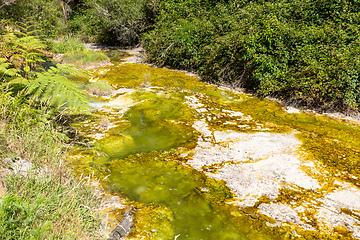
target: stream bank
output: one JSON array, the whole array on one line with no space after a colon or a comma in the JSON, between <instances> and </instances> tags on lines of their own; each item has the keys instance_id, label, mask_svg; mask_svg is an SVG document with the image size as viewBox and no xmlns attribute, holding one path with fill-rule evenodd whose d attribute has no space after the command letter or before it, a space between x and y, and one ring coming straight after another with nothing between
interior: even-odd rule
<instances>
[{"instance_id":1,"label":"stream bank","mask_svg":"<svg viewBox=\"0 0 360 240\"><path fill-rule=\"evenodd\" d=\"M297 238L316 239L359 238L358 216L360 197L357 181L359 127L354 123L301 112L289 113L280 105L265 99L259 99L221 87L216 87L203 83L193 76L166 69L159 69L143 64L125 63L117 66L99 68L94 71L97 79L107 81L116 89L110 99L95 102L94 116L82 116L74 120L74 125L96 148L88 150L78 148L73 154L73 164L79 173L93 172L107 190L126 199L122 205L135 207L138 211L136 219L140 219L147 215L162 219L161 223L149 220L135 222L135 230L130 238L151 237L155 239L170 239L180 234L179 239L187 239L184 229L190 229L170 207L173 199L186 199L182 192L168 195L175 187L173 181L182 186L190 193L190 199L205 198L206 206L214 206L214 195L220 210L211 209L202 214L215 214L210 218L222 222L233 236L218 236L213 231L206 240L215 236L219 239L237 239L241 236L246 239L288 239ZM169 175L172 183L164 186L163 177ZM235 225L222 221L222 216L227 216ZM194 232L200 229L191 229L197 240L203 235ZM194 183L181 181L190 177L197 179ZM353 169L346 170L346 161L350 160ZM114 208L110 212L119 214L124 211ZM233 227L244 225L239 234ZM196 212L191 206L186 205L190 212ZM196 209L205 209L191 202ZM191 222L194 228L202 228ZM201 222L209 221L209 216ZM243 234L251 229L251 233Z\"/></svg>"}]
</instances>

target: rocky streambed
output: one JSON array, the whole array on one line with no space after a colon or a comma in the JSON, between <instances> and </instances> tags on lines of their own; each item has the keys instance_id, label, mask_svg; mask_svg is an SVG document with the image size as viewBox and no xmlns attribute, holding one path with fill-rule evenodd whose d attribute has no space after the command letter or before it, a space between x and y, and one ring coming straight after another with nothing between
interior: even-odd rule
<instances>
[{"instance_id":1,"label":"rocky streambed","mask_svg":"<svg viewBox=\"0 0 360 240\"><path fill-rule=\"evenodd\" d=\"M72 150L69 159L78 175L89 175L106 194L107 202L101 211L110 231L117 223L115 219L131 208L135 227L127 238L132 239L343 239L360 238L360 199L359 178L360 128L358 123L300 111L289 111L278 103L253 97L230 89L205 84L195 77L183 72L162 69L139 63L139 58L132 56L130 63L123 62L119 56L128 56L108 49L109 56L116 60L112 66L93 69L94 77L92 81L107 81L114 89L111 97L94 99L92 113L73 116L73 125L88 142L87 146L77 146Z\"/></svg>"}]
</instances>

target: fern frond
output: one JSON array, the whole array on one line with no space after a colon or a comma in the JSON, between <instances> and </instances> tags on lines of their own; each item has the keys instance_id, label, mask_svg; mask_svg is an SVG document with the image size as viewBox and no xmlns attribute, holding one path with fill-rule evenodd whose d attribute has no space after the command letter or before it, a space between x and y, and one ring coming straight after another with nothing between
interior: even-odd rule
<instances>
[{"instance_id":1,"label":"fern frond","mask_svg":"<svg viewBox=\"0 0 360 240\"><path fill-rule=\"evenodd\" d=\"M8 84L12 85L13 84L21 84L26 86L30 83L29 82L27 79L20 77L16 77L18 78L13 79L8 82Z\"/></svg>"},{"instance_id":2,"label":"fern frond","mask_svg":"<svg viewBox=\"0 0 360 240\"><path fill-rule=\"evenodd\" d=\"M11 80L7 82L1 83L0 84L0 89L8 89L8 90L12 88L13 85L22 85L22 89L26 87L27 85L28 87L29 81L26 79L21 77L17 77L17 78Z\"/></svg>"},{"instance_id":3,"label":"fern frond","mask_svg":"<svg viewBox=\"0 0 360 240\"><path fill-rule=\"evenodd\" d=\"M0 72L3 72L4 73L10 70L12 69L8 69L11 65L11 64L7 62L3 63L5 62L1 63L0 64Z\"/></svg>"},{"instance_id":4,"label":"fern frond","mask_svg":"<svg viewBox=\"0 0 360 240\"><path fill-rule=\"evenodd\" d=\"M79 89L77 85L64 76L58 74L63 70L52 66L47 72L38 73L36 78L30 82L29 86L26 93L31 96L33 101L47 102L51 105L57 107L64 105L68 107L87 108L88 100L83 92Z\"/></svg>"},{"instance_id":5,"label":"fern frond","mask_svg":"<svg viewBox=\"0 0 360 240\"><path fill-rule=\"evenodd\" d=\"M65 76L81 77L90 76L91 74L87 70L80 68L76 66L70 65L63 65L59 64L55 66L57 67L50 67L50 69L48 71L53 73L54 74L67 75Z\"/></svg>"},{"instance_id":6,"label":"fern frond","mask_svg":"<svg viewBox=\"0 0 360 240\"><path fill-rule=\"evenodd\" d=\"M19 70L13 68L9 68L12 64L8 62L5 62L8 60L4 58L0 58L0 80L4 80L2 79L8 76L9 77L13 77L20 76L19 71Z\"/></svg>"}]
</instances>

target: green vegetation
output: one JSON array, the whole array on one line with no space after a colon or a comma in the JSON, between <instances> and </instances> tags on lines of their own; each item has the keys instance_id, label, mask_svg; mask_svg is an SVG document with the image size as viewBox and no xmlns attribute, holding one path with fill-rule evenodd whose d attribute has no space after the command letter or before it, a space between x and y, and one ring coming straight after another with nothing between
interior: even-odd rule
<instances>
[{"instance_id":1,"label":"green vegetation","mask_svg":"<svg viewBox=\"0 0 360 240\"><path fill-rule=\"evenodd\" d=\"M12 88L14 94L21 94L31 98L33 102L42 103L48 102L52 106L60 106L65 105L71 107L86 107L87 100L83 92L72 82L65 76L77 76L85 74L70 67L59 65L47 67L45 63L51 64L48 60L47 52L45 51L46 45L37 37L32 35L34 31L30 31L31 26L29 26L23 31L18 31L10 28L6 28L4 33L0 37L0 70L2 78L2 87Z\"/></svg>"},{"instance_id":2,"label":"green vegetation","mask_svg":"<svg viewBox=\"0 0 360 240\"><path fill-rule=\"evenodd\" d=\"M73 11L69 18L68 25L68 31L77 35L85 40L96 41L100 43L121 46L132 46L136 45L140 42L141 36L147 29L151 27L155 20L157 8L157 0L140 0L136 1L120 0L92 0L81 2L72 6Z\"/></svg>"},{"instance_id":3,"label":"green vegetation","mask_svg":"<svg viewBox=\"0 0 360 240\"><path fill-rule=\"evenodd\" d=\"M142 42L146 52L147 60L162 66L167 66L195 71L206 80L218 83L229 83L237 87L243 87L254 92L260 96L271 96L279 98L296 105L323 110L334 110L346 112L358 111L360 100L359 71L360 61L358 53L360 49L359 41L360 5L357 1L346 0L340 1L308 0L282 1L214 0L141 0L137 1L117 0L96 0L86 1L64 0L29 1L19 0L3 0L5 12L0 13L0 18L15 21L22 21L26 16L39 25L39 30L48 37L59 38L70 35L83 41L122 46L134 46ZM92 61L102 61L102 56L90 56L90 52L73 50L63 57L65 62L84 65ZM76 43L66 38L61 40L66 49ZM58 46L58 52L65 52L64 47ZM78 57L87 59L79 62Z\"/></svg>"},{"instance_id":4,"label":"green vegetation","mask_svg":"<svg viewBox=\"0 0 360 240\"><path fill-rule=\"evenodd\" d=\"M360 37L359 33L360 17L360 2L351 0L331 1L289 0L272 1L254 0L163 0L92 0L88 1L68 0L0 0L0 168L16 165L16 160L26 159L32 166L27 173L12 173L7 176L6 182L7 192L0 204L0 236L9 239L96 239L98 222L91 212L97 201L86 186L75 181L64 165L64 144L68 139L56 130L58 126L59 110L65 107L87 108L87 96L68 77L86 75L70 66L56 65L50 61L55 52L62 54L62 62L80 66L95 65L108 59L102 52L91 51L84 46L84 42L122 46L135 46L142 43L146 51L147 60L158 65L195 71L206 80L217 83L229 83L236 87L243 87L261 96L274 96L296 105L323 110L334 110L346 112L358 111L360 100ZM285 114L280 105L247 97L234 99L227 107L252 116L254 125L258 122L269 125L269 131L284 132L294 128L302 132L299 136L309 157L327 166L337 178L349 180L359 172L359 131L346 123L335 126L333 121L303 114L295 115ZM105 152L112 152L117 140L125 145L109 156L124 157L155 141L163 145L159 150L168 150L177 144L186 145L195 135L181 135L191 131L191 127L168 121L157 121L162 111L178 120L177 115L186 116L177 103L172 103L173 108L167 110L167 105L154 93L143 93L130 96L145 100L126 114L127 122L122 122L115 128L111 130L112 138L98 142L97 147ZM183 99L185 93L177 91L187 85L191 91L202 93L217 100L199 99L205 104L221 108L225 106L222 102L235 97L195 81L188 83L167 69L165 78L155 69L140 65L125 65L105 73L108 82L99 80L84 87L90 94L107 95L111 93L110 83L116 88L119 80L126 87L169 86L174 83L172 91L177 92L176 97L164 94L162 100L167 101ZM142 126L150 126L145 138L136 134ZM173 130L170 141L157 135L161 132ZM223 128L227 118L222 117L211 128ZM111 121L103 116L100 126L107 129ZM106 161L106 157L100 157L93 163L100 166ZM145 122L136 122L146 113ZM168 209L158 208L161 214ZM146 222L137 224L146 226ZM142 214L147 215L146 208Z\"/></svg>"},{"instance_id":5,"label":"green vegetation","mask_svg":"<svg viewBox=\"0 0 360 240\"><path fill-rule=\"evenodd\" d=\"M30 19L37 24L38 28L48 37L55 37L64 31L65 24L65 20L62 13L63 6L63 2L67 2L68 0L61 1L53 0L30 0L32 1L24 0L1 0L0 3L1 8L0 15L0 19L8 20L14 23L17 22L21 22L26 19Z\"/></svg>"},{"instance_id":6,"label":"green vegetation","mask_svg":"<svg viewBox=\"0 0 360 240\"><path fill-rule=\"evenodd\" d=\"M99 51L95 51L85 47L84 43L79 39L71 37L61 38L59 41L53 43L53 49L54 53L58 53L62 54L62 63L71 64L78 66L82 66L84 67L90 64L95 65L107 60L109 59L103 52Z\"/></svg>"},{"instance_id":7,"label":"green vegetation","mask_svg":"<svg viewBox=\"0 0 360 240\"><path fill-rule=\"evenodd\" d=\"M56 129L65 124L62 120L63 116L60 112L64 107L75 108L87 107L87 97L67 76L85 75L71 67L52 64L49 58L52 54L46 50L50 47L37 34L36 25L25 22L0 28L0 174L0 178L6 188L6 192L0 203L0 239L100 239L98 218L93 212L99 201L91 188L83 183L82 179L76 180L69 170L65 162L65 143L69 141L68 137Z\"/></svg>"},{"instance_id":8,"label":"green vegetation","mask_svg":"<svg viewBox=\"0 0 360 240\"><path fill-rule=\"evenodd\" d=\"M112 88L107 81L95 81L97 82L92 82L87 85L84 87L86 91L87 92L93 95L100 96L107 96L111 94L112 90Z\"/></svg>"},{"instance_id":9,"label":"green vegetation","mask_svg":"<svg viewBox=\"0 0 360 240\"><path fill-rule=\"evenodd\" d=\"M206 79L215 82L227 82L253 90L261 96L274 96L282 98L302 106L341 110L357 109L360 102L359 59L359 32L360 19L359 15L360 5L358 1L313 1L307 0L285 1L211 1L195 0L187 1L169 0L163 2L157 22L152 30L145 35L143 42L150 62L173 67L194 70Z\"/></svg>"},{"instance_id":10,"label":"green vegetation","mask_svg":"<svg viewBox=\"0 0 360 240\"><path fill-rule=\"evenodd\" d=\"M319 0L272 1L224 0L220 1L206 0L141 0L137 1L117 0L96 0L86 1L64 0L29 1L21 0L2 0L3 4L0 18L9 20L13 22L20 21L27 17L39 25L39 29L46 37L59 38L70 35L83 41L122 46L134 46L142 42L146 52L147 60L162 66L167 66L195 71L206 80L218 83L230 83L237 87L243 87L254 92L260 96L270 96L277 97L295 105L314 108L319 110L358 111L360 100L359 71L360 61L358 53L360 49L359 41L360 5L357 1L346 0L338 1L333 0L329 1ZM83 65L93 61L102 61L103 56L90 56L90 52L73 50L63 57L65 62ZM75 43L65 38L61 44L71 46ZM64 48L59 46L57 52L65 52ZM78 57L87 59L79 62Z\"/></svg>"},{"instance_id":11,"label":"green vegetation","mask_svg":"<svg viewBox=\"0 0 360 240\"><path fill-rule=\"evenodd\" d=\"M35 108L31 107L26 99L18 95L13 98L9 92L0 91L0 100L0 165L1 169L12 167L13 171L9 172L3 180L7 190L0 203L0 239L98 239L99 224L98 219L93 212L98 202L92 190L82 182L75 181L64 162L64 141L69 140L66 136L56 130L56 123L52 122L54 118L61 119L57 109L47 107ZM3 169L0 177L4 178ZM23 172L18 168L23 167ZM17 161L22 161L20 165Z\"/></svg>"}]
</instances>

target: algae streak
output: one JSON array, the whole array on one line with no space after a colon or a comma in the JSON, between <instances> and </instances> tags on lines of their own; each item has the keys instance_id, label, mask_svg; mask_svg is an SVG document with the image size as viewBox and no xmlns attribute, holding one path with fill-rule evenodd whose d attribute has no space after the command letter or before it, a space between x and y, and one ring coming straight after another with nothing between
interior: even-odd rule
<instances>
[{"instance_id":1,"label":"algae streak","mask_svg":"<svg viewBox=\"0 0 360 240\"><path fill-rule=\"evenodd\" d=\"M128 198L135 210L135 229L131 235L140 239L173 239L178 235L178 239L337 239L344 237L353 238L347 228L339 227L326 231L320 226L316 213L322 204L313 199L321 199L339 187L330 178L350 182L358 186L360 141L360 127L353 124L325 117L302 113L288 114L280 104L264 99L260 99L203 83L198 79L181 72L156 68L142 64L121 64L115 66L99 68L94 72L96 80L109 82L115 91L111 99L98 101L94 106L98 106L89 116L75 116L72 125L88 139L88 147L78 147L74 150L70 159L78 173L92 174L101 180L104 187ZM202 144L208 148L228 149L233 144L230 140L218 141L218 133L235 133L248 134L265 133L278 135L295 133L302 145L298 152L303 160L315 162L315 166L303 167L304 171L319 182L321 188L315 191L292 186L281 187L276 198L269 198L264 195L251 207L245 208L229 203L240 201L224 182L209 177L229 166L262 161L262 159L250 159L242 162L231 160L216 162L218 156L213 158L211 163L200 167L204 172L197 171L187 166L199 150L198 145ZM308 225L308 231L290 222L278 225L276 220L258 211L267 204L288 205L293 210L306 205L308 210L296 213L299 220ZM324 165L328 171L322 175L311 173ZM355 216L357 212L344 208L340 211L349 216Z\"/></svg>"}]
</instances>

